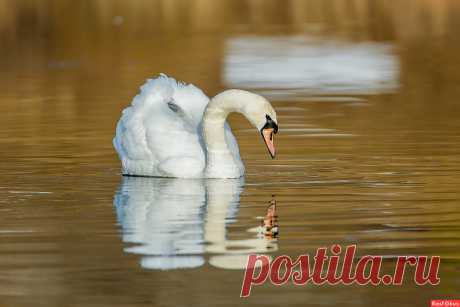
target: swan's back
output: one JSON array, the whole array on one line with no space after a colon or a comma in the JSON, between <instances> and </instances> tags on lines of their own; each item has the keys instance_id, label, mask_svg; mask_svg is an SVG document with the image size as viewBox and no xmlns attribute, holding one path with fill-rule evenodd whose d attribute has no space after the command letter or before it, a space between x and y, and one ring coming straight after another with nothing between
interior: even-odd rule
<instances>
[{"instance_id":1,"label":"swan's back","mask_svg":"<svg viewBox=\"0 0 460 307\"><path fill-rule=\"evenodd\" d=\"M181 83L165 75L156 78L147 80L145 84L141 86L139 95L135 96L130 106L123 110L122 115L117 125L115 137L113 143L122 163L122 173L130 175L171 177L200 177L205 165L205 157L199 128L209 99L201 90L193 85Z\"/></svg>"}]
</instances>

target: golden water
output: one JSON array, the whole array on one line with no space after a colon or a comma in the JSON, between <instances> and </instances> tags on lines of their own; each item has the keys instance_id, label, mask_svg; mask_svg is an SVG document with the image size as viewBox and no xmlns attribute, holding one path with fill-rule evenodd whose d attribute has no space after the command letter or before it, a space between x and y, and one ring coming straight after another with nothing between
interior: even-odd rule
<instances>
[{"instance_id":1,"label":"golden water","mask_svg":"<svg viewBox=\"0 0 460 307\"><path fill-rule=\"evenodd\" d=\"M297 256L331 244L357 244L359 253L388 256L383 268L392 269L395 255L441 255L440 285L418 287L408 278L401 286L257 286L246 303L263 306L428 306L430 298L458 298L460 263L460 104L460 41L457 33L460 8L456 1L399 1L391 5L386 1L177 1L133 2L112 1L1 1L0 6L0 196L0 306L231 306L238 303L243 271L237 269L250 251ZM232 115L230 120L248 171L243 182L124 179L119 174L119 162L111 144L116 122L144 79L163 72L203 88L211 96L231 85L225 78L227 60L233 51L228 42L240 38L314 37L315 44L334 39L352 45L364 43L389 45L398 67L395 89L368 93L333 91L327 83L320 91L276 88L254 88L272 97L281 129L276 137L278 159L270 160L259 136L241 116ZM273 194L278 204L280 235L276 241L260 237L255 231Z\"/></svg>"}]
</instances>

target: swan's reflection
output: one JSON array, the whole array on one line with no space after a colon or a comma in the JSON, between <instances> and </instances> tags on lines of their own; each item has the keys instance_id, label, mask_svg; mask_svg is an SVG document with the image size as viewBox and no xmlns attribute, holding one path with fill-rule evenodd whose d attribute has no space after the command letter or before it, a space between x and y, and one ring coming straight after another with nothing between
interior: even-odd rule
<instances>
[{"instance_id":1,"label":"swan's reflection","mask_svg":"<svg viewBox=\"0 0 460 307\"><path fill-rule=\"evenodd\" d=\"M152 269L171 269L199 267L205 263L205 252L210 254L208 261L213 266L230 269L237 269L244 268L249 253L262 253L277 250L276 241L264 237L248 234L252 238L240 240L228 240L226 236L226 226L235 219L238 209L240 195L243 190L244 181L240 179L203 179L199 180L162 178L124 177L121 185L115 196L114 201L119 222L122 228L122 237L124 242L135 244L125 248L125 252L142 254L141 267Z\"/></svg>"}]
</instances>

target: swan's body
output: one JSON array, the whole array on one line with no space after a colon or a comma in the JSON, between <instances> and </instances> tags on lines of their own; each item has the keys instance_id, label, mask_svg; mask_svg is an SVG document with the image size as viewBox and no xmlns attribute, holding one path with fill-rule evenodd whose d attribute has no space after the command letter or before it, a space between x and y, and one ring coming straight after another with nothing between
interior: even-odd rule
<instances>
[{"instance_id":1,"label":"swan's body","mask_svg":"<svg viewBox=\"0 0 460 307\"><path fill-rule=\"evenodd\" d=\"M147 81L141 88L141 92L134 98L130 106L124 110L116 128L116 133L113 143L122 163L122 174L127 175L188 178L238 178L244 175L244 166L241 160L236 140L226 120L227 115L231 112L239 112L246 116L257 127L262 130L267 124L259 118L264 115L274 119L276 126L276 114L270 104L262 96L239 90L229 90L222 93L210 100L202 91L193 85L187 85L161 74L159 78Z\"/></svg>"}]
</instances>

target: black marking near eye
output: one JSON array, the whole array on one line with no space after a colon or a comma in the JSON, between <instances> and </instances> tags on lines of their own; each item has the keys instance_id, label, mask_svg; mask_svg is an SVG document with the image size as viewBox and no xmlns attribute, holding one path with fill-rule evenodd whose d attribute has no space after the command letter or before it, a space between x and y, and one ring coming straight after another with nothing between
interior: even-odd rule
<instances>
[{"instance_id":1,"label":"black marking near eye","mask_svg":"<svg viewBox=\"0 0 460 307\"><path fill-rule=\"evenodd\" d=\"M267 113L266 115L266 122L264 126L262 127L261 131L268 128L273 128L275 135L278 131L278 126L271 118Z\"/></svg>"}]
</instances>

